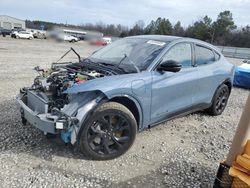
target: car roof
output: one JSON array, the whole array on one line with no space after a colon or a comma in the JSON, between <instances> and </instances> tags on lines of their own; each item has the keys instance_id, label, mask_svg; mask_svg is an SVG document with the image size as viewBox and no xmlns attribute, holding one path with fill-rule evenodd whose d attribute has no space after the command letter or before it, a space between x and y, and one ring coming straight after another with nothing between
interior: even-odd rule
<instances>
[{"instance_id":1,"label":"car roof","mask_svg":"<svg viewBox=\"0 0 250 188\"><path fill-rule=\"evenodd\" d=\"M157 40L165 42L169 42L179 39L184 38L182 37L173 36L163 35L139 35L137 36L126 37L129 38L141 38L151 40Z\"/></svg>"},{"instance_id":2,"label":"car roof","mask_svg":"<svg viewBox=\"0 0 250 188\"><path fill-rule=\"evenodd\" d=\"M166 35L138 35L136 36L125 37L128 38L136 38L140 39L139 38L151 40L156 40L166 42L171 42L177 40L188 42L192 42L204 45L211 48L217 52L220 53L220 50L215 46L211 44L198 39L191 38L187 37L182 37Z\"/></svg>"}]
</instances>

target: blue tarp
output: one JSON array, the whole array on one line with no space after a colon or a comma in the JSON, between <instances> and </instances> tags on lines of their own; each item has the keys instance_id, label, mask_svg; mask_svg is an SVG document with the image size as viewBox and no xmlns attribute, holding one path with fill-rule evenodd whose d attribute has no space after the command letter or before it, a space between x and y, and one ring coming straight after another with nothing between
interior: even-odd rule
<instances>
[{"instance_id":1,"label":"blue tarp","mask_svg":"<svg viewBox=\"0 0 250 188\"><path fill-rule=\"evenodd\" d=\"M246 64L246 63L240 66L236 67L235 71L234 80L234 86L250 89L250 64Z\"/></svg>"}]
</instances>

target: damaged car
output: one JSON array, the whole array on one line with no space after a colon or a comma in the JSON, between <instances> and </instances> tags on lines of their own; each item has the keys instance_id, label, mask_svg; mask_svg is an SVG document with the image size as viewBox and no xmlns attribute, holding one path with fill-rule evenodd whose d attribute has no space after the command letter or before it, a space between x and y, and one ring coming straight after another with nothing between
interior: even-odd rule
<instances>
[{"instance_id":1,"label":"damaged car","mask_svg":"<svg viewBox=\"0 0 250 188\"><path fill-rule=\"evenodd\" d=\"M32 86L22 88L17 98L20 108L23 123L28 122L45 133L59 135L64 142L73 144L84 154L95 160L105 160L115 158L125 153L132 145L138 132L167 120L197 111L203 110L212 115L220 115L226 107L232 86L234 68L215 47L207 43L193 39L170 36L146 35L123 38L95 52L87 58L82 58L72 49L80 57L78 62L53 63L50 69L34 68L40 74L35 78Z\"/></svg>"}]
</instances>

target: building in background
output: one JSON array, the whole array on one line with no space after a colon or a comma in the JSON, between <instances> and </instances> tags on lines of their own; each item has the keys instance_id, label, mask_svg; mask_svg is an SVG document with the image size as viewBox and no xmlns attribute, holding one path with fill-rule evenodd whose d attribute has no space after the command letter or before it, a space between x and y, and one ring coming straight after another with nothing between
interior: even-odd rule
<instances>
[{"instance_id":1,"label":"building in background","mask_svg":"<svg viewBox=\"0 0 250 188\"><path fill-rule=\"evenodd\" d=\"M40 26L42 30L33 28L31 27L26 28L26 22L23 20L9 16L5 15L0 15L0 27L1 27L7 30L18 29L23 29L28 31L32 33L32 34L36 34L40 35L41 33L42 38L47 38L44 36L55 37L55 38L58 36L74 36L80 39L80 40L84 40L99 39L103 37L103 33L96 31L91 31L78 28L70 27L64 26L66 27L54 26L54 29L47 31L48 30L43 30L45 26L43 25Z\"/></svg>"},{"instance_id":2,"label":"building in background","mask_svg":"<svg viewBox=\"0 0 250 188\"><path fill-rule=\"evenodd\" d=\"M26 28L25 21L23 20L12 17L5 15L0 15L0 27L1 27L5 29L11 30L12 29L24 29Z\"/></svg>"}]
</instances>

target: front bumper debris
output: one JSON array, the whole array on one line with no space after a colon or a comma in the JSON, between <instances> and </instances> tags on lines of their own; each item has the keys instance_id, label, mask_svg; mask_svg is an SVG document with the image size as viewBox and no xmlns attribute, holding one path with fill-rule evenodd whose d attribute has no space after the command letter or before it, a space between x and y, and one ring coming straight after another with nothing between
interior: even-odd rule
<instances>
[{"instance_id":1,"label":"front bumper debris","mask_svg":"<svg viewBox=\"0 0 250 188\"><path fill-rule=\"evenodd\" d=\"M26 119L29 123L42 131L46 133L56 134L56 117L49 119L46 117L50 114L46 113L48 106L44 100L38 96L37 96L32 92L28 91L27 96L21 93L17 96L17 101L20 106L21 116Z\"/></svg>"},{"instance_id":2,"label":"front bumper debris","mask_svg":"<svg viewBox=\"0 0 250 188\"><path fill-rule=\"evenodd\" d=\"M46 133L57 134L61 134L61 137L65 143L71 142L71 144L76 143L77 139L78 132L80 128L87 116L88 112L90 112L99 102L103 100L105 96L101 93L97 92L87 92L76 95L72 95L70 104L66 105L60 110L55 108L49 110L49 101L43 93L32 90L27 89L23 89L17 97L17 101L20 107L21 115L23 122L28 122L37 128Z\"/></svg>"}]
</instances>

